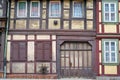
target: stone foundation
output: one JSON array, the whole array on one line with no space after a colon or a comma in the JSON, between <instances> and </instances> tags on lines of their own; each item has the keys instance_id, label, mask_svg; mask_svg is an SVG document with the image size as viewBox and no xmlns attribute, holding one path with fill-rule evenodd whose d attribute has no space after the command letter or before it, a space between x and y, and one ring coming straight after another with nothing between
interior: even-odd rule
<instances>
[{"instance_id":1,"label":"stone foundation","mask_svg":"<svg viewBox=\"0 0 120 80\"><path fill-rule=\"evenodd\" d=\"M117 76L100 76L96 78L98 79L96 80L120 80L120 75L119 77Z\"/></svg>"},{"instance_id":2,"label":"stone foundation","mask_svg":"<svg viewBox=\"0 0 120 80\"><path fill-rule=\"evenodd\" d=\"M7 74L7 78L14 78L12 79L16 78L19 79L19 78L32 79L57 79L57 75L55 74L48 74L44 75L40 74Z\"/></svg>"}]
</instances>

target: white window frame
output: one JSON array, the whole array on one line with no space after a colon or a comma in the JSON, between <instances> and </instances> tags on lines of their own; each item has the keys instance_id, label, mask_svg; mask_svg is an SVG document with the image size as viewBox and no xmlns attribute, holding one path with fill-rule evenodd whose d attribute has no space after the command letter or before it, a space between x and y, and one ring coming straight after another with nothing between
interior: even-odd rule
<instances>
[{"instance_id":1,"label":"white window frame","mask_svg":"<svg viewBox=\"0 0 120 80\"><path fill-rule=\"evenodd\" d=\"M58 18L56 17L61 17L61 2L59 1L50 1L49 4L49 17L53 17ZM52 10L51 12L51 7L52 3L55 3L53 2L58 2L59 4L59 9L60 7L59 12L59 16L51 16L52 12L51 14Z\"/></svg>"},{"instance_id":2,"label":"white window frame","mask_svg":"<svg viewBox=\"0 0 120 80\"><path fill-rule=\"evenodd\" d=\"M83 16L83 7L82 8L81 6L82 11L81 9L82 13L81 11L82 15L82 16L75 16L74 13L75 15L74 10L74 3L79 1L73 1L73 4L72 15L73 18L83 18L85 16ZM83 4L81 1L81 5L83 6Z\"/></svg>"},{"instance_id":3,"label":"white window frame","mask_svg":"<svg viewBox=\"0 0 120 80\"><path fill-rule=\"evenodd\" d=\"M18 1L17 4L17 17L23 18L21 17L27 17L27 1ZM25 12L25 16L19 16L19 2L25 2L26 6Z\"/></svg>"},{"instance_id":4,"label":"white window frame","mask_svg":"<svg viewBox=\"0 0 120 80\"><path fill-rule=\"evenodd\" d=\"M118 54L117 47L117 41L104 41L104 54L103 52L104 56L104 63L117 63L117 57L118 59L117 54ZM111 42L114 42L115 44L115 51L112 51L111 48ZM106 46L105 43L108 42L109 44L109 51L105 51ZM109 54L109 61L106 61L106 52L110 53ZM116 53L115 54L115 61L112 61L112 52Z\"/></svg>"},{"instance_id":5,"label":"white window frame","mask_svg":"<svg viewBox=\"0 0 120 80\"><path fill-rule=\"evenodd\" d=\"M116 18L117 14L116 12L117 8L117 4L114 2L104 2L104 7L102 8L104 8L103 12L104 18L104 22L116 22L117 20L117 16ZM113 4L114 4L115 8L115 11L113 12L111 12L111 6L110 5ZM114 13L115 15L115 20L113 20L115 21L111 20L111 13ZM109 12L105 11L105 4L108 4L109 5L108 9L109 7L109 11L107 11ZM106 20L105 17L105 13L107 13L109 14L109 20Z\"/></svg>"},{"instance_id":6,"label":"white window frame","mask_svg":"<svg viewBox=\"0 0 120 80\"><path fill-rule=\"evenodd\" d=\"M30 4L30 17L40 17L40 2L38 1L31 1ZM31 15L32 3L34 2L38 2L38 16L33 16Z\"/></svg>"}]
</instances>

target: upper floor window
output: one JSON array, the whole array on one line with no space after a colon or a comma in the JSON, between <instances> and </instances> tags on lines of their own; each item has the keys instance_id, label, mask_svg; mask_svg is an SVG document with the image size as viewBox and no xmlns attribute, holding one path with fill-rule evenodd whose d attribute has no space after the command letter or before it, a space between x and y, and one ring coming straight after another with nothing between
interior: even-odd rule
<instances>
[{"instance_id":1,"label":"upper floor window","mask_svg":"<svg viewBox=\"0 0 120 80\"><path fill-rule=\"evenodd\" d=\"M106 22L117 22L117 12L118 14L117 10L118 12L117 5L117 1L109 2L104 2L103 0L103 11L102 9L103 13L103 21Z\"/></svg>"},{"instance_id":2,"label":"upper floor window","mask_svg":"<svg viewBox=\"0 0 120 80\"><path fill-rule=\"evenodd\" d=\"M61 6L60 1L50 1L49 10L49 16L52 17L60 17L61 15Z\"/></svg>"},{"instance_id":3,"label":"upper floor window","mask_svg":"<svg viewBox=\"0 0 120 80\"><path fill-rule=\"evenodd\" d=\"M72 12L73 16L71 17L78 18L82 18L83 16L83 2L74 1L73 4L73 8Z\"/></svg>"},{"instance_id":4,"label":"upper floor window","mask_svg":"<svg viewBox=\"0 0 120 80\"><path fill-rule=\"evenodd\" d=\"M104 63L117 63L118 59L117 55L118 57L118 45L117 47L118 41L116 40L108 40L104 39L103 42L103 57Z\"/></svg>"},{"instance_id":5,"label":"upper floor window","mask_svg":"<svg viewBox=\"0 0 120 80\"><path fill-rule=\"evenodd\" d=\"M40 15L40 3L37 1L32 1L30 4L30 16L33 17L39 17Z\"/></svg>"},{"instance_id":6,"label":"upper floor window","mask_svg":"<svg viewBox=\"0 0 120 80\"><path fill-rule=\"evenodd\" d=\"M27 15L27 2L25 1L19 1L17 7L17 16L20 17L26 17Z\"/></svg>"}]
</instances>

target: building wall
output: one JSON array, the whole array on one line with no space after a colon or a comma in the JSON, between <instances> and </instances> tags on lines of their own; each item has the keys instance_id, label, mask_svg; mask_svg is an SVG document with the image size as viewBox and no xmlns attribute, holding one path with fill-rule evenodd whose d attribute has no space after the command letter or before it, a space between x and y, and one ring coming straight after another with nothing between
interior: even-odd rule
<instances>
[{"instance_id":1,"label":"building wall","mask_svg":"<svg viewBox=\"0 0 120 80\"><path fill-rule=\"evenodd\" d=\"M98 62L96 66L97 66L98 71L97 71L99 76L104 76L102 75L107 76L118 76L120 75L119 71L120 73L120 64L119 66L120 60L120 55L119 57L120 53L120 45L119 47L120 43L120 31L119 31L120 29L119 24L120 26L120 21L119 19L117 23L112 22L114 23L108 22L109 23L105 23L103 20L103 12L102 8L103 10L102 6L103 4L102 2L106 1L104 0L98 0L96 4L96 11L97 19L96 17L97 23L97 36L96 43L97 41L96 47L97 45L96 54L98 57L97 62ZM114 39L118 40L118 45L117 43L118 47L118 56L117 54L118 58L118 64L114 65L115 64L104 64L103 61L103 55L102 57L103 53L103 45L102 41L103 39L107 39L109 40L113 39L114 41ZM120 14L119 15L120 8L120 1L118 0L116 0L118 4L117 6L118 8L118 15L117 15L119 18Z\"/></svg>"},{"instance_id":2,"label":"building wall","mask_svg":"<svg viewBox=\"0 0 120 80\"><path fill-rule=\"evenodd\" d=\"M23 41L27 41L27 66L28 70L27 68L27 73L33 73L35 72L34 68L35 69L37 70L35 71L38 72L37 69L38 71L39 66L46 64L49 68L49 73L56 73L56 61L55 63L56 59L56 36L54 35L9 35L8 38L8 44L7 48L8 46L7 51L7 62L8 60L7 67L7 73L10 73L10 64L9 66L10 62L10 60L11 54L10 56L11 52L11 43L12 41L16 41L20 40ZM34 55L35 51L35 47L34 49L35 44L35 40L39 41L46 40L51 41L52 43L52 60L49 64L49 62L41 63L37 62L39 63L36 62L36 65L35 62L35 53ZM25 66L26 62L21 62L23 63L16 63L22 65L20 66L19 66L15 65L17 66L12 65L11 67L15 68L13 69L13 73L15 71L16 74L17 72L20 73L18 72L22 71L17 69L26 68L22 66ZM28 68L32 68L33 70L31 71L32 70ZM36 66L36 68L34 66L35 64ZM24 71L26 70L21 70Z\"/></svg>"},{"instance_id":3,"label":"building wall","mask_svg":"<svg viewBox=\"0 0 120 80\"><path fill-rule=\"evenodd\" d=\"M53 18L49 17L49 2L46 0L40 0L40 17L29 17L30 13L29 6L30 1L27 2L28 5L26 6L28 7L27 11L27 17L21 18L17 17L17 1L15 0L11 0L10 13L10 20L8 40L7 49L7 77L9 78L16 77L16 75L19 75L23 77L24 74L29 74L33 75L39 73L39 67L42 65L46 65L48 68L48 73L51 74L55 75L61 72L58 70L60 66L57 65L59 60L57 57L59 53L61 43L60 45L58 41L58 37L61 36L64 38L68 38L65 40L61 38L61 40L68 41L72 40L73 41L78 41L78 39L76 39L81 37L80 41L94 41L95 37L95 29L96 31L94 19L95 17L95 2L92 0L86 0L84 6L85 7L84 10L85 15L84 18L72 18L72 1L68 0L61 0L61 12L61 17L57 18ZM51 44L52 56L52 60L50 61L36 61L35 58L35 46L36 41L49 41L53 44ZM21 41L25 41L27 44L27 60L22 62L15 62L11 60L12 48L11 46L12 42L18 42ZM54 21L57 21L58 24L56 25L55 26ZM84 2L84 0L74 0L77 1ZM60 0L52 0L55 1L60 1ZM65 37L67 36L71 36L72 37ZM35 77L36 76L32 77L35 78ZM33 1L35 0L30 0ZM75 35L75 40L74 38ZM85 36L87 37L82 37Z\"/></svg>"},{"instance_id":4,"label":"building wall","mask_svg":"<svg viewBox=\"0 0 120 80\"><path fill-rule=\"evenodd\" d=\"M36 17L32 17L28 16L30 15L30 11L28 8L27 12L27 17L23 18L25 19L17 17L17 1L12 0L11 3L11 10L10 19L11 17L10 26L10 30L14 30L15 29L20 30L22 29L27 30L25 29L30 30L41 30L48 29L57 30L55 29L59 30L61 29L68 30L70 29L75 30L79 29L80 30L95 30L95 27L93 21L95 15L94 10L94 4L93 0L87 0L85 4L83 5L85 6L84 11L84 17L82 18L73 18L72 15L72 3L73 5L72 1L68 0L61 1L61 17L53 18L55 17L49 17L49 2L45 0L44 1L40 1L40 17L34 18ZM54 25L54 21L56 21L59 23L56 25ZM75 1L85 2L82 0L73 0ZM29 1L26 3L28 4L31 2ZM31 7L28 5L27 5L27 8ZM56 0L59 1L61 0ZM27 0L23 0L25 1ZM33 1L35 0L31 0Z\"/></svg>"}]
</instances>

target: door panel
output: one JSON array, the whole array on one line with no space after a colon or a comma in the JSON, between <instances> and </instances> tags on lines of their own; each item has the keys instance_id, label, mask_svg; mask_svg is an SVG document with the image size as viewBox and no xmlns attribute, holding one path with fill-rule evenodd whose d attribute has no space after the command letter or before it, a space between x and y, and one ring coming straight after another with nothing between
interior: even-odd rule
<instances>
[{"instance_id":1,"label":"door panel","mask_svg":"<svg viewBox=\"0 0 120 80\"><path fill-rule=\"evenodd\" d=\"M61 47L61 59L60 57L61 61L61 77L92 77L93 75L92 55L92 47L89 43L85 42L82 43L78 42L66 42L62 44Z\"/></svg>"}]
</instances>

